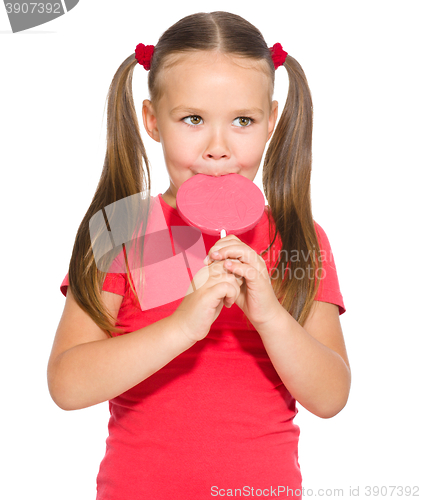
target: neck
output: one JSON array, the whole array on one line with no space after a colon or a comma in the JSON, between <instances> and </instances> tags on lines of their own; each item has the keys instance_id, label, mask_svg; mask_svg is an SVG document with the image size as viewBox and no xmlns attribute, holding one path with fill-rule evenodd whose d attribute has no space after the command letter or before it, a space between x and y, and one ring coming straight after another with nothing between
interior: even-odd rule
<instances>
[{"instance_id":1,"label":"neck","mask_svg":"<svg viewBox=\"0 0 421 500\"><path fill-rule=\"evenodd\" d=\"M176 199L172 193L170 189L168 189L163 195L162 193L162 197L165 202L172 207L172 208L177 209L176 204Z\"/></svg>"}]
</instances>

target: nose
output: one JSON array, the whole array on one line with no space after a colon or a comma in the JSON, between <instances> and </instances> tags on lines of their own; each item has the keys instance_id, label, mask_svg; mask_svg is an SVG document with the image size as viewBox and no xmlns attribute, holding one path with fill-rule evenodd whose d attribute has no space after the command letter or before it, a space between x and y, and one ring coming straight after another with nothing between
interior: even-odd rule
<instances>
[{"instance_id":1,"label":"nose","mask_svg":"<svg viewBox=\"0 0 421 500\"><path fill-rule=\"evenodd\" d=\"M204 151L203 158L207 160L212 160L229 159L231 155L227 141L226 135L221 128L213 129L208 140L207 146Z\"/></svg>"}]
</instances>

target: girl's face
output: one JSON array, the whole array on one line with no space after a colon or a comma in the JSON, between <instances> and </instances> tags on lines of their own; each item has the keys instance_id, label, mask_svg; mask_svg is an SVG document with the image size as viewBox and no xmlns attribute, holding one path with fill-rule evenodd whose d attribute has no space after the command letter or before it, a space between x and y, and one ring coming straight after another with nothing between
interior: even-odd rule
<instances>
[{"instance_id":1,"label":"girl's face","mask_svg":"<svg viewBox=\"0 0 421 500\"><path fill-rule=\"evenodd\" d=\"M246 60L220 54L216 52L196 52L182 57L175 65L168 69L164 69L160 76L160 84L164 86L162 96L155 108L149 100L144 100L142 112L145 129L152 138L162 144L163 152L170 180L170 187L163 197L166 202L176 208L175 198L179 188L187 179L199 173L215 176L237 173L253 180L259 168L266 143L272 135L277 119L278 103L274 101L270 102L270 78L263 70L264 61Z\"/></svg>"}]
</instances>

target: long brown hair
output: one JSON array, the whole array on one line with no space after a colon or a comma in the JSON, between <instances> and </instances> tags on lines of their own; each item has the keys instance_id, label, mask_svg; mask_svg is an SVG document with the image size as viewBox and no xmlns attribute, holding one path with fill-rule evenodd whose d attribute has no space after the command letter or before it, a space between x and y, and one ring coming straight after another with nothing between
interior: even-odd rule
<instances>
[{"instance_id":1,"label":"long brown hair","mask_svg":"<svg viewBox=\"0 0 421 500\"><path fill-rule=\"evenodd\" d=\"M270 243L263 253L269 252L279 234L282 244L282 251L276 259L272 279L275 294L287 311L302 325L307 318L319 284L316 274L321 261L320 251L311 209L310 189L312 128L312 99L305 75L297 60L288 55L284 64L289 76L289 88L285 106L268 148L263 167L263 186L275 227L274 235L270 231ZM106 272L97 268L91 242L89 223L94 214L117 201L142 192L150 192L150 175L148 158L141 138L132 93L132 77L137 61L133 52L119 67L108 90L107 145L103 171L91 204L78 229L69 267L69 283L76 301L91 317L99 327L111 334L122 331L112 325L112 316L104 307L100 295ZM152 104L157 105L164 88L160 81L162 70L176 63L177 56L190 51L211 50L260 61L266 60L265 70L270 78L272 95L274 86L275 70L269 48L259 30L240 16L228 12L219 11L186 16L164 32L155 46L148 78L148 87ZM129 278L130 289L136 294ZM130 275L126 258L126 272Z\"/></svg>"}]
</instances>

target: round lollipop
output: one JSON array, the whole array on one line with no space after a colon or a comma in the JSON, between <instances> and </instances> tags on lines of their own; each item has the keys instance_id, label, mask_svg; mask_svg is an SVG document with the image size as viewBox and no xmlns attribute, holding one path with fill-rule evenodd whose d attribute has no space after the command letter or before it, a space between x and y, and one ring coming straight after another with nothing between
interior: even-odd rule
<instances>
[{"instance_id":1,"label":"round lollipop","mask_svg":"<svg viewBox=\"0 0 421 500\"><path fill-rule=\"evenodd\" d=\"M252 181L241 175L233 173L218 177L201 174L196 174L181 185L177 193L176 200L177 209L185 222L199 229L206 234L223 237L227 234L239 235L253 228L262 218L265 206L264 196L260 190Z\"/></svg>"}]
</instances>

